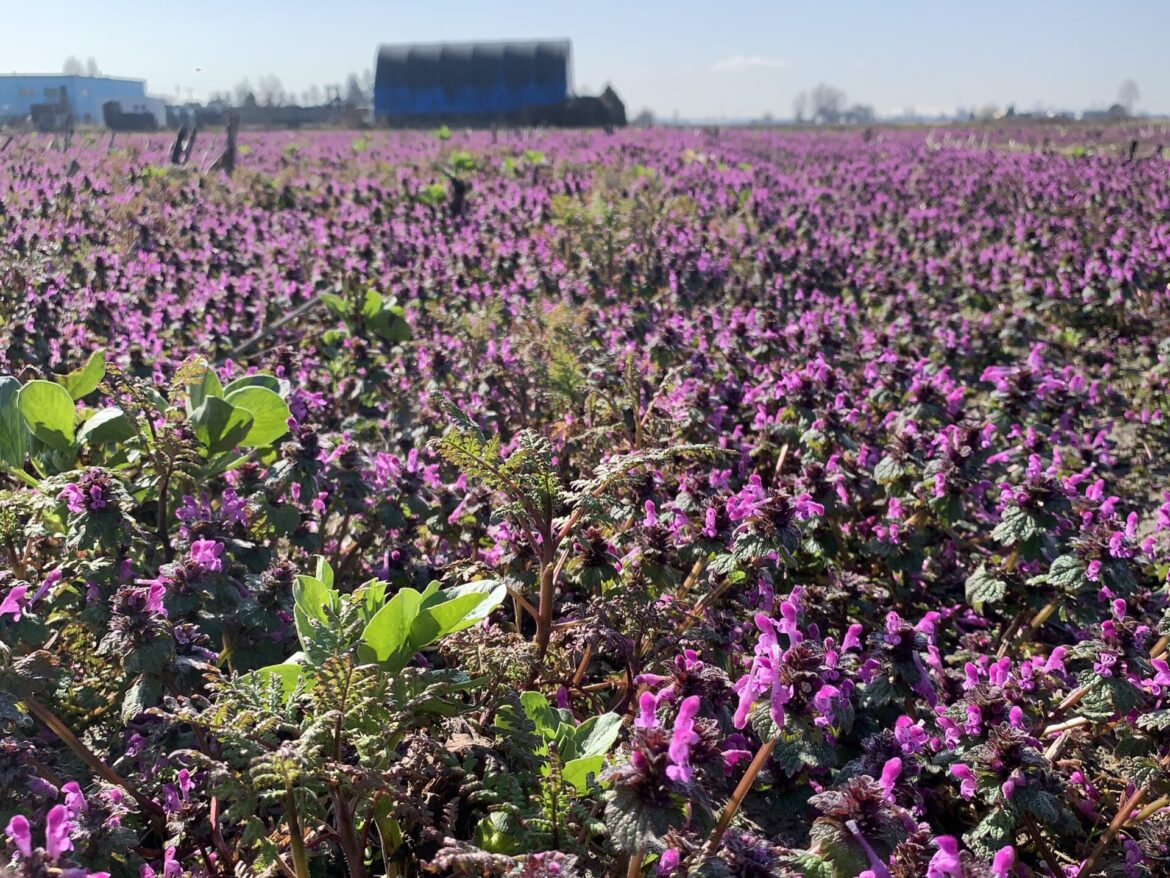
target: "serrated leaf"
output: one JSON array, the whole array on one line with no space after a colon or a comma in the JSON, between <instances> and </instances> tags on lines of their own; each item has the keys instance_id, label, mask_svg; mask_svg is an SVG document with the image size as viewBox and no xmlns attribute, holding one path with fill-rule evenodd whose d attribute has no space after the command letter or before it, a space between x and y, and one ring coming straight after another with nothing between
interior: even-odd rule
<instances>
[{"instance_id":1,"label":"serrated leaf","mask_svg":"<svg viewBox=\"0 0 1170 878\"><path fill-rule=\"evenodd\" d=\"M1062 555L1053 560L1046 578L1049 583L1069 593L1076 593L1084 589L1088 584L1085 565L1074 556L1070 555Z\"/></svg>"},{"instance_id":2,"label":"serrated leaf","mask_svg":"<svg viewBox=\"0 0 1170 878\"><path fill-rule=\"evenodd\" d=\"M991 534L992 538L1005 546L1011 547L1027 541L1040 534L1041 529L1031 514L1019 506L1011 505L1006 508L1002 514L1000 521L993 530Z\"/></svg>"},{"instance_id":3,"label":"serrated leaf","mask_svg":"<svg viewBox=\"0 0 1170 878\"><path fill-rule=\"evenodd\" d=\"M121 716L123 723L129 723L142 713L158 704L162 694L162 685L157 677L144 675L138 677L127 691L123 699L121 711Z\"/></svg>"},{"instance_id":4,"label":"serrated leaf","mask_svg":"<svg viewBox=\"0 0 1170 878\"><path fill-rule=\"evenodd\" d=\"M1007 591L1007 584L986 570L986 566L981 563L977 570L968 577L965 583L965 595L967 603L977 611L982 612L985 605L998 603L1005 595Z\"/></svg>"},{"instance_id":5,"label":"serrated leaf","mask_svg":"<svg viewBox=\"0 0 1170 878\"><path fill-rule=\"evenodd\" d=\"M890 456L886 456L881 459L874 469L874 479L880 484L891 484L903 477L906 473L906 468L900 461Z\"/></svg>"}]
</instances>

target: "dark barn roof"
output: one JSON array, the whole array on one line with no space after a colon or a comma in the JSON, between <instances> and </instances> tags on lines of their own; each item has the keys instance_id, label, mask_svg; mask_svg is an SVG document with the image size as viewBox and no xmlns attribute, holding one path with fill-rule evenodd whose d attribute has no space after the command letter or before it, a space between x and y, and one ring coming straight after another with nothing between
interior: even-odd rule
<instances>
[{"instance_id":1,"label":"dark barn roof","mask_svg":"<svg viewBox=\"0 0 1170 878\"><path fill-rule=\"evenodd\" d=\"M375 75L374 106L376 116L391 119L453 119L507 114L529 107L552 106L568 98L571 45L568 40L559 41L385 45L379 51Z\"/></svg>"}]
</instances>

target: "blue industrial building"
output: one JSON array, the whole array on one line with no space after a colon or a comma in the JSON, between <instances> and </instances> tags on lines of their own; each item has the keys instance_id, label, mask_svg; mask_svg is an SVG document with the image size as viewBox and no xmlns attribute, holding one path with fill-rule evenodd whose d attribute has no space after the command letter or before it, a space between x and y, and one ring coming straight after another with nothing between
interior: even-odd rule
<instances>
[{"instance_id":1,"label":"blue industrial building","mask_svg":"<svg viewBox=\"0 0 1170 878\"><path fill-rule=\"evenodd\" d=\"M148 112L157 116L165 112L162 100L146 97L146 81L111 77L56 74L42 75L0 74L0 121L24 119L30 116L34 105L59 104L66 100L77 124L103 125L103 104L110 101L120 102L123 113ZM160 121L165 122L165 114Z\"/></svg>"},{"instance_id":2,"label":"blue industrial building","mask_svg":"<svg viewBox=\"0 0 1170 878\"><path fill-rule=\"evenodd\" d=\"M382 46L378 54L374 90L374 112L377 119L390 122L448 121L509 115L529 109L563 104L569 96L571 46L568 40L527 42L412 44Z\"/></svg>"}]
</instances>

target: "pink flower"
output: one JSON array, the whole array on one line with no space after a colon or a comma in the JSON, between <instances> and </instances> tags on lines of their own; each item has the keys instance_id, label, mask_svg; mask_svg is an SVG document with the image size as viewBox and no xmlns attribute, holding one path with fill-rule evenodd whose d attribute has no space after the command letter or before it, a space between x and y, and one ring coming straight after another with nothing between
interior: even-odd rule
<instances>
[{"instance_id":1,"label":"pink flower","mask_svg":"<svg viewBox=\"0 0 1170 878\"><path fill-rule=\"evenodd\" d=\"M675 848L669 848L662 853L657 865L656 870L659 875L667 875L679 867L680 857L679 851Z\"/></svg>"},{"instance_id":2,"label":"pink flower","mask_svg":"<svg viewBox=\"0 0 1170 878\"><path fill-rule=\"evenodd\" d=\"M961 781L960 790L960 795L965 799L971 799L975 794L977 787L977 780L971 768L965 764L961 763L957 763L950 767L950 774Z\"/></svg>"},{"instance_id":3,"label":"pink flower","mask_svg":"<svg viewBox=\"0 0 1170 878\"><path fill-rule=\"evenodd\" d=\"M17 814L11 818L5 829L5 833L22 855L27 858L32 855L31 831L29 821L22 815Z\"/></svg>"},{"instance_id":4,"label":"pink flower","mask_svg":"<svg viewBox=\"0 0 1170 878\"><path fill-rule=\"evenodd\" d=\"M886 797L892 799L895 786L897 781L901 774L903 765L901 759L897 757L893 757L884 764L879 783Z\"/></svg>"},{"instance_id":5,"label":"pink flower","mask_svg":"<svg viewBox=\"0 0 1170 878\"><path fill-rule=\"evenodd\" d=\"M668 758L672 764L667 766L666 773L670 779L680 783L689 782L692 772L689 761L691 747L701 739L694 731L694 719L700 707L700 696L689 696L680 704L668 750Z\"/></svg>"},{"instance_id":6,"label":"pink flower","mask_svg":"<svg viewBox=\"0 0 1170 878\"><path fill-rule=\"evenodd\" d=\"M1009 845L1002 848L994 855L991 871L998 878L1007 878L1014 869L1016 855L1013 847Z\"/></svg>"},{"instance_id":7,"label":"pink flower","mask_svg":"<svg viewBox=\"0 0 1170 878\"><path fill-rule=\"evenodd\" d=\"M941 836L934 840L938 850L928 864L926 878L959 878L962 874L961 862L958 855L958 842L953 836Z\"/></svg>"},{"instance_id":8,"label":"pink flower","mask_svg":"<svg viewBox=\"0 0 1170 878\"><path fill-rule=\"evenodd\" d=\"M10 589L4 600L0 602L0 617L11 614L14 622L19 622L30 602L26 598L28 584L17 584Z\"/></svg>"},{"instance_id":9,"label":"pink flower","mask_svg":"<svg viewBox=\"0 0 1170 878\"><path fill-rule=\"evenodd\" d=\"M656 715L657 699L653 693L647 691L642 693L639 699L639 712L634 724L638 728L653 728L657 726L658 722Z\"/></svg>"},{"instance_id":10,"label":"pink flower","mask_svg":"<svg viewBox=\"0 0 1170 878\"><path fill-rule=\"evenodd\" d=\"M192 560L209 572L220 572L223 566L222 557L224 550L224 545L218 541L210 540L195 540L191 545L190 555Z\"/></svg>"},{"instance_id":11,"label":"pink flower","mask_svg":"<svg viewBox=\"0 0 1170 878\"><path fill-rule=\"evenodd\" d=\"M62 854L72 849L73 845L69 835L72 828L69 813L65 806L59 804L52 807L46 816L45 843L45 850L50 859L55 862Z\"/></svg>"}]
</instances>

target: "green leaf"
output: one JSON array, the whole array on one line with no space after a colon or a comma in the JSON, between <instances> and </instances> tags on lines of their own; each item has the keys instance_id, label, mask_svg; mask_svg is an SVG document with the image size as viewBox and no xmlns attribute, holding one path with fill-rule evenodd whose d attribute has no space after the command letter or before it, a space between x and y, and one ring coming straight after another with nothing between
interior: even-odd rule
<instances>
[{"instance_id":1,"label":"green leaf","mask_svg":"<svg viewBox=\"0 0 1170 878\"><path fill-rule=\"evenodd\" d=\"M235 379L222 389L222 395L225 399L232 394L248 387L261 387L279 393L280 387L279 379L267 374L255 374Z\"/></svg>"},{"instance_id":2,"label":"green leaf","mask_svg":"<svg viewBox=\"0 0 1170 878\"><path fill-rule=\"evenodd\" d=\"M984 565L980 564L979 568L967 578L965 585L966 602L977 611L982 612L984 604L996 604L1003 598L1007 591L1006 583L989 573Z\"/></svg>"},{"instance_id":3,"label":"green leaf","mask_svg":"<svg viewBox=\"0 0 1170 878\"><path fill-rule=\"evenodd\" d=\"M526 691L520 695L521 706L526 716L534 723L537 732L542 737L548 740L555 738L560 722L546 698L541 693L533 691Z\"/></svg>"},{"instance_id":4,"label":"green leaf","mask_svg":"<svg viewBox=\"0 0 1170 878\"><path fill-rule=\"evenodd\" d=\"M191 422L197 437L208 449L211 454L218 454L241 445L254 427L254 419L252 414L243 408L238 408L222 399L208 395L191 416Z\"/></svg>"},{"instance_id":5,"label":"green leaf","mask_svg":"<svg viewBox=\"0 0 1170 878\"><path fill-rule=\"evenodd\" d=\"M336 606L337 596L321 578L305 575L298 575L293 586L293 595L296 606L304 610L306 614L322 622L326 621L326 607Z\"/></svg>"},{"instance_id":6,"label":"green leaf","mask_svg":"<svg viewBox=\"0 0 1170 878\"><path fill-rule=\"evenodd\" d=\"M152 675L140 675L128 689L123 699L121 710L121 718L124 723L129 723L145 711L157 705L162 695L162 685L158 678Z\"/></svg>"},{"instance_id":7,"label":"green leaf","mask_svg":"<svg viewBox=\"0 0 1170 878\"><path fill-rule=\"evenodd\" d=\"M64 387L74 401L81 399L96 389L105 375L106 369L106 360L104 351L98 350L91 354L84 366L65 375L54 376L55 381Z\"/></svg>"},{"instance_id":8,"label":"green leaf","mask_svg":"<svg viewBox=\"0 0 1170 878\"><path fill-rule=\"evenodd\" d=\"M244 677L254 677L264 685L269 685L269 680L276 679L280 681L284 700L288 701L295 692L298 685L302 678L303 670L300 665L293 663L281 663L260 668Z\"/></svg>"},{"instance_id":9,"label":"green leaf","mask_svg":"<svg viewBox=\"0 0 1170 878\"><path fill-rule=\"evenodd\" d=\"M12 467L19 468L23 467L28 448L28 430L19 409L18 396L21 386L18 380L10 376L0 376L0 460Z\"/></svg>"},{"instance_id":10,"label":"green leaf","mask_svg":"<svg viewBox=\"0 0 1170 878\"><path fill-rule=\"evenodd\" d=\"M77 433L77 444L103 445L120 442L130 439L135 433L133 425L120 407L108 407L97 412L86 420Z\"/></svg>"},{"instance_id":11,"label":"green leaf","mask_svg":"<svg viewBox=\"0 0 1170 878\"><path fill-rule=\"evenodd\" d=\"M418 615L422 597L415 589L404 588L394 595L389 602L370 619L362 633L362 641L371 650L376 661L386 664L392 670L401 670L413 655L414 651L410 649L411 626Z\"/></svg>"},{"instance_id":12,"label":"green leaf","mask_svg":"<svg viewBox=\"0 0 1170 878\"><path fill-rule=\"evenodd\" d=\"M881 484L890 484L896 481L906 474L905 466L899 461L886 455L876 466L874 472L874 480Z\"/></svg>"},{"instance_id":13,"label":"green leaf","mask_svg":"<svg viewBox=\"0 0 1170 878\"><path fill-rule=\"evenodd\" d=\"M574 735L577 753L581 756L604 756L608 753L619 736L622 725L622 717L612 711L586 719L576 729Z\"/></svg>"},{"instance_id":14,"label":"green leaf","mask_svg":"<svg viewBox=\"0 0 1170 878\"><path fill-rule=\"evenodd\" d=\"M326 558L322 554L315 557L315 575L328 589L332 589L334 584L334 573L331 566Z\"/></svg>"},{"instance_id":15,"label":"green leaf","mask_svg":"<svg viewBox=\"0 0 1170 878\"><path fill-rule=\"evenodd\" d=\"M19 409L30 432L39 440L54 450L67 451L72 450L74 439L75 403L65 387L53 382L36 380L23 385L18 395Z\"/></svg>"},{"instance_id":16,"label":"green leaf","mask_svg":"<svg viewBox=\"0 0 1170 878\"><path fill-rule=\"evenodd\" d=\"M1053 560L1047 578L1048 582L1066 592L1074 594L1084 589L1088 584L1085 566L1073 555L1062 555Z\"/></svg>"},{"instance_id":17,"label":"green leaf","mask_svg":"<svg viewBox=\"0 0 1170 878\"><path fill-rule=\"evenodd\" d=\"M1040 534L1042 530L1032 515L1020 507L1013 505L1006 508L1002 514L1000 521L991 533L991 537L1005 546L1013 546L1027 541Z\"/></svg>"},{"instance_id":18,"label":"green leaf","mask_svg":"<svg viewBox=\"0 0 1170 878\"><path fill-rule=\"evenodd\" d=\"M603 756L598 755L574 758L564 763L561 769L562 778L569 783L580 793L585 793L588 789L587 777L591 774L595 777L599 774L603 763Z\"/></svg>"},{"instance_id":19,"label":"green leaf","mask_svg":"<svg viewBox=\"0 0 1170 878\"><path fill-rule=\"evenodd\" d=\"M207 398L212 397L222 399L224 395L224 390L219 378L214 369L208 366L201 381L197 384L188 385L187 389L190 399L190 406L192 411L200 407Z\"/></svg>"},{"instance_id":20,"label":"green leaf","mask_svg":"<svg viewBox=\"0 0 1170 878\"><path fill-rule=\"evenodd\" d=\"M345 317L348 313L348 307L346 301L339 295L332 293L321 293L319 297L329 310L340 316Z\"/></svg>"},{"instance_id":21,"label":"green leaf","mask_svg":"<svg viewBox=\"0 0 1170 878\"><path fill-rule=\"evenodd\" d=\"M284 400L276 393L266 387L256 386L248 386L236 391L225 393L225 400L233 406L250 412L254 421L243 441L239 443L242 447L260 447L270 445L288 432L288 420L291 412Z\"/></svg>"},{"instance_id":22,"label":"green leaf","mask_svg":"<svg viewBox=\"0 0 1170 878\"><path fill-rule=\"evenodd\" d=\"M440 603L420 611L411 623L409 638L413 651L417 651L452 632L469 627L475 622L466 622L466 617L480 604L486 599L486 594L472 592Z\"/></svg>"}]
</instances>

